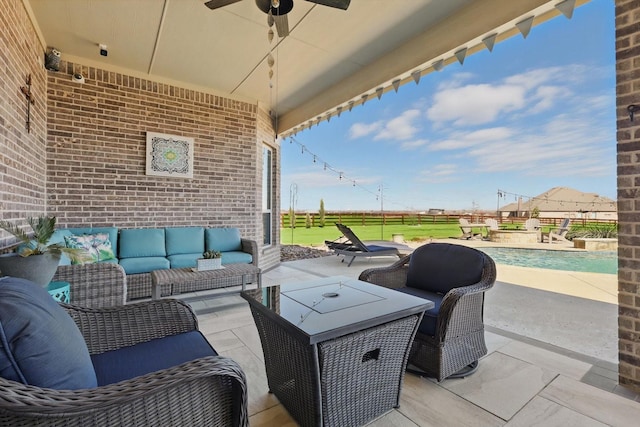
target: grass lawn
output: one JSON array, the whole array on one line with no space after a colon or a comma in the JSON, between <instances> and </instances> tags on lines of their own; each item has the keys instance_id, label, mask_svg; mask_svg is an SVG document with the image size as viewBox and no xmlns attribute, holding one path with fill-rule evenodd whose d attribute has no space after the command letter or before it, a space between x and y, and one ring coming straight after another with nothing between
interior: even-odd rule
<instances>
[{"instance_id":1,"label":"grass lawn","mask_svg":"<svg viewBox=\"0 0 640 427\"><path fill-rule=\"evenodd\" d=\"M458 224L424 224L420 225L386 225L382 228L380 225L372 226L349 226L362 241L380 240L392 241L392 234L403 234L406 241L415 240L426 240L430 238L441 238L458 237L462 234ZM281 243L286 245L289 244L295 244L307 246L319 246L323 245L325 240L334 240L342 236L339 230L334 226L326 226L324 227L313 227L309 228L299 227L293 229L289 228L281 228Z\"/></svg>"}]
</instances>

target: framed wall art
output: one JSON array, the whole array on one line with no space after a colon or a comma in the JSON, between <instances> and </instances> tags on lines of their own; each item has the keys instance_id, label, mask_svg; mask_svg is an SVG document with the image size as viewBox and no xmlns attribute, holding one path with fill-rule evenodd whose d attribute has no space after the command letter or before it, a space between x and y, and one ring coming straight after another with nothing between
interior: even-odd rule
<instances>
[{"instance_id":1,"label":"framed wall art","mask_svg":"<svg viewBox=\"0 0 640 427\"><path fill-rule=\"evenodd\" d=\"M194 138L151 132L146 132L146 174L160 176L182 178L193 178L194 146Z\"/></svg>"}]
</instances>

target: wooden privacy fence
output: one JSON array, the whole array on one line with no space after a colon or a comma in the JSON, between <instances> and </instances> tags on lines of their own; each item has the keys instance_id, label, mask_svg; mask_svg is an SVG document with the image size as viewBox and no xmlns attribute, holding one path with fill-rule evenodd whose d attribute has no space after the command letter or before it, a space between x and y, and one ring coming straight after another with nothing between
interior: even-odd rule
<instances>
[{"instance_id":1,"label":"wooden privacy fence","mask_svg":"<svg viewBox=\"0 0 640 427\"><path fill-rule=\"evenodd\" d=\"M498 218L494 215L482 214L472 215L450 214L426 214L411 212L346 212L325 212L324 226L332 226L336 223L341 223L350 226L403 225L438 224L458 224L459 218L465 218L471 222L482 223L487 219L494 218L501 224L523 225L527 218ZM294 227L306 227L308 221L311 227L322 226L319 213L296 212L294 216L295 220ZM617 221L613 220L582 218L572 218L572 225L584 225L590 224L616 225ZM280 228L291 228L291 223L288 211L280 214ZM564 218L539 218L542 225L559 225Z\"/></svg>"}]
</instances>

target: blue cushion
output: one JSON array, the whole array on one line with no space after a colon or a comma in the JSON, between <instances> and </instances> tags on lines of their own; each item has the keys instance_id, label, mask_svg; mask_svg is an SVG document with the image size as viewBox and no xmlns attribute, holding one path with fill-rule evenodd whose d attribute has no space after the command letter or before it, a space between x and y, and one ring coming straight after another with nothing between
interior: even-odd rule
<instances>
[{"instance_id":1,"label":"blue cushion","mask_svg":"<svg viewBox=\"0 0 640 427\"><path fill-rule=\"evenodd\" d=\"M77 227L66 229L72 234L76 235L91 234L105 233L109 235L109 240L114 254L118 254L118 227Z\"/></svg>"},{"instance_id":2,"label":"blue cushion","mask_svg":"<svg viewBox=\"0 0 640 427\"><path fill-rule=\"evenodd\" d=\"M91 356L96 373L98 385L102 386L141 376L153 372L165 369L207 356L214 356L218 355L198 330L166 337Z\"/></svg>"},{"instance_id":3,"label":"blue cushion","mask_svg":"<svg viewBox=\"0 0 640 427\"><path fill-rule=\"evenodd\" d=\"M191 268L197 266L197 259L203 257L201 253L193 253L191 254L181 254L171 255L167 257L169 259L171 268Z\"/></svg>"},{"instance_id":4,"label":"blue cushion","mask_svg":"<svg viewBox=\"0 0 640 427\"><path fill-rule=\"evenodd\" d=\"M173 227L171 228L165 228L166 249L167 255L184 254L199 253L201 257L204 250L204 227Z\"/></svg>"},{"instance_id":5,"label":"blue cushion","mask_svg":"<svg viewBox=\"0 0 640 427\"><path fill-rule=\"evenodd\" d=\"M39 387L66 390L92 388L97 386L96 377L84 338L73 320L63 308L58 305L44 288L26 280L10 277L0 278L0 376L10 380Z\"/></svg>"},{"instance_id":6,"label":"blue cushion","mask_svg":"<svg viewBox=\"0 0 640 427\"><path fill-rule=\"evenodd\" d=\"M124 258L119 260L119 264L124 268L126 274L130 274L149 273L154 270L165 269L170 269L170 263L168 259L164 257L140 257L138 258Z\"/></svg>"},{"instance_id":7,"label":"blue cushion","mask_svg":"<svg viewBox=\"0 0 640 427\"><path fill-rule=\"evenodd\" d=\"M253 259L252 260L252 255L244 252L238 251L231 251L227 252L222 252L222 264L224 265L228 264L241 263L252 263Z\"/></svg>"},{"instance_id":8,"label":"blue cushion","mask_svg":"<svg viewBox=\"0 0 640 427\"><path fill-rule=\"evenodd\" d=\"M471 285L481 280L484 263L484 258L481 252L472 248L460 245L440 243L422 245L412 253L407 274L406 286L444 294L453 288Z\"/></svg>"},{"instance_id":9,"label":"blue cushion","mask_svg":"<svg viewBox=\"0 0 640 427\"><path fill-rule=\"evenodd\" d=\"M120 242L119 258L158 257L166 257L165 242L165 236L164 229L146 228L140 229L122 229L119 236Z\"/></svg>"},{"instance_id":10,"label":"blue cushion","mask_svg":"<svg viewBox=\"0 0 640 427\"><path fill-rule=\"evenodd\" d=\"M372 245L366 245L366 247L369 252L373 252L388 251L396 249L396 248L388 246Z\"/></svg>"},{"instance_id":11,"label":"blue cushion","mask_svg":"<svg viewBox=\"0 0 640 427\"><path fill-rule=\"evenodd\" d=\"M418 328L418 332L431 336L435 336L437 320L444 295L413 288L405 287L395 289L395 290L435 302L434 303L434 307L424 312L424 315Z\"/></svg>"},{"instance_id":12,"label":"blue cushion","mask_svg":"<svg viewBox=\"0 0 640 427\"><path fill-rule=\"evenodd\" d=\"M241 236L238 228L209 228L205 230L206 250L216 250L221 252L234 251L242 251Z\"/></svg>"}]
</instances>

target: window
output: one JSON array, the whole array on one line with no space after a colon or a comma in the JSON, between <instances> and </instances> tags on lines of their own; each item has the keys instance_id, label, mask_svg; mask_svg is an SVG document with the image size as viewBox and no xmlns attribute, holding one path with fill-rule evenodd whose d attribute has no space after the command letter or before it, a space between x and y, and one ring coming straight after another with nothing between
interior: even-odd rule
<instances>
[{"instance_id":1,"label":"window","mask_svg":"<svg viewBox=\"0 0 640 427\"><path fill-rule=\"evenodd\" d=\"M272 213L273 191L273 171L272 164L273 160L272 155L272 149L265 145L263 148L262 183L262 208L263 230L263 245L272 245Z\"/></svg>"}]
</instances>

